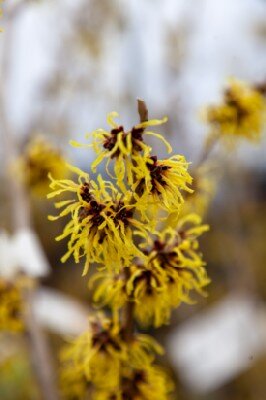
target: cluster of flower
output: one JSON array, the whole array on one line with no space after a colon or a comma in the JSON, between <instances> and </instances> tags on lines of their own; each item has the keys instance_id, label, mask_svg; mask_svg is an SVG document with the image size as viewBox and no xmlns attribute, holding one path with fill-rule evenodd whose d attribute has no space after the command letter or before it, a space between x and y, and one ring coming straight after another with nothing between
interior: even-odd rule
<instances>
[{"instance_id":1,"label":"cluster of flower","mask_svg":"<svg viewBox=\"0 0 266 400\"><path fill-rule=\"evenodd\" d=\"M90 330L81 335L77 340L65 347L62 353L62 360L63 366L62 373L63 393L66 398L71 398L84 399L88 393L93 400L101 400L112 399L116 400L129 399L166 399L172 388L172 384L162 368L153 365L154 355L157 353L162 353L162 349L150 336L142 334L133 334L129 342L124 339L123 328L119 329L115 326L111 320L106 318L102 314L90 319Z\"/></svg>"},{"instance_id":2,"label":"cluster of flower","mask_svg":"<svg viewBox=\"0 0 266 400\"><path fill-rule=\"evenodd\" d=\"M129 315L141 326L159 326L169 322L171 310L175 308L182 302L192 303L191 290L204 294L204 287L209 283L197 238L209 228L201 223L201 218L195 214L179 215L184 203L184 193L190 194L192 179L188 171L188 164L184 156L176 155L161 160L152 154L152 149L145 141L147 135L153 135L164 143L170 153L172 148L161 135L147 130L148 127L163 124L166 120L145 120L128 131L114 121L115 113L108 116L111 131L100 129L92 133L93 143L88 145L95 149L97 157L91 168L94 173L101 162L106 161L106 172L114 181L106 181L99 174L94 181L89 174L71 165L68 169L78 176L77 182L68 179L58 180L50 176L52 192L47 197L52 198L70 193L72 198L61 200L54 205L62 210L58 216L49 218L53 220L70 215L70 220L57 240L68 237L68 251L62 259L64 263L72 254L76 262L85 257L84 276L92 263L97 265L97 272L90 278L90 286L94 292L95 304L108 305L113 311L111 321L98 316L90 325L90 329L66 348L63 354L63 389L67 398L74 391L77 398L84 398L84 392L89 391L94 399L167 399L171 386L164 371L153 364L154 343L151 338L135 333L134 324L128 327ZM73 146L83 146L73 141Z\"/></svg>"},{"instance_id":3,"label":"cluster of flower","mask_svg":"<svg viewBox=\"0 0 266 400\"><path fill-rule=\"evenodd\" d=\"M50 173L57 179L63 178L68 176L69 172L66 167L64 158L58 149L44 137L40 135L38 135L30 139L21 157L17 161L16 165L14 167L16 174L30 192L42 198L46 195L49 190L49 182L48 174Z\"/></svg>"},{"instance_id":4,"label":"cluster of flower","mask_svg":"<svg viewBox=\"0 0 266 400\"><path fill-rule=\"evenodd\" d=\"M171 146L160 134L147 130L152 126L162 125L167 120L149 120L140 112L141 122L128 131L115 122L116 113L109 114L107 119L111 130L98 129L91 134L92 143L82 144L72 141L74 147L92 147L98 156L91 166L91 175L69 164L68 169L78 177L76 182L69 179L57 179L50 174L52 192L47 197L52 198L70 193L72 198L64 198L54 204L61 211L58 216L49 216L52 221L70 215L70 220L57 240L68 238L68 252L61 258L64 263L72 254L77 264L83 256L85 260L84 275L88 272L90 265L95 263L97 271L91 276L89 286L93 293L93 299L96 305L102 307L108 306L112 311L112 317L108 319L101 314L91 319L90 329L67 346L62 353L63 366L62 373L63 392L66 398L85 399L87 395L96 400L130 400L168 399L173 386L164 370L154 364L155 355L162 350L150 336L137 333L136 327L158 327L169 322L171 313L181 302L194 303L191 291L205 295L204 288L209 282L202 256L199 249L198 237L209 229L201 223L201 217L205 212L214 190L212 183L204 174L205 162L216 139L244 137L251 140L258 139L265 125L266 108L263 87L252 87L233 79L225 91L221 105L206 107L206 121L211 129L207 139L203 158L194 170L196 178L194 182L188 171L189 165L184 156L175 155L162 160L152 153L152 148L146 141L148 135L154 136L165 144L168 153L172 152ZM104 180L99 173L96 180L91 178L101 163L105 163L106 171L112 181Z\"/></svg>"},{"instance_id":5,"label":"cluster of flower","mask_svg":"<svg viewBox=\"0 0 266 400\"><path fill-rule=\"evenodd\" d=\"M219 137L222 136L229 138L237 138L242 137L251 141L258 141L260 138L266 122L265 85L254 85L252 86L235 79L231 79L223 94L223 100L220 105L210 106L206 109L206 122L210 124L213 130Z\"/></svg>"}]
</instances>

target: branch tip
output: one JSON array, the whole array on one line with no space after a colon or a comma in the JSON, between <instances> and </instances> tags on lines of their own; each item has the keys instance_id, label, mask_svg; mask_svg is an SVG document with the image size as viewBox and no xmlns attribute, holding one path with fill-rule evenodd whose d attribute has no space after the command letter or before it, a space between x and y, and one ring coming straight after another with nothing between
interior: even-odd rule
<instances>
[{"instance_id":1,"label":"branch tip","mask_svg":"<svg viewBox=\"0 0 266 400\"><path fill-rule=\"evenodd\" d=\"M141 123L144 122L148 121L148 109L146 104L144 100L138 99L137 98L138 107L138 111Z\"/></svg>"}]
</instances>

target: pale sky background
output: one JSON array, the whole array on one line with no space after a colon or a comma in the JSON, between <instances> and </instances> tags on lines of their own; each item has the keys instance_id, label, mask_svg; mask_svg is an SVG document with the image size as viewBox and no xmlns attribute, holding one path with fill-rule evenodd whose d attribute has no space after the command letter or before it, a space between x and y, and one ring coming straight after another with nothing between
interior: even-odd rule
<instances>
[{"instance_id":1,"label":"pale sky background","mask_svg":"<svg viewBox=\"0 0 266 400\"><path fill-rule=\"evenodd\" d=\"M49 120L55 115L66 115L70 128L71 135L81 139L86 132L103 125L108 111L116 110L123 115L123 121L133 124L136 118L135 107L132 113L132 105L124 102L124 91L129 92L132 98L141 97L147 101L152 116L160 117L167 114L174 125L177 119L182 128L182 134L188 141L191 154L195 154L200 146L205 129L198 116L200 108L206 104L218 99L226 79L231 76L256 82L266 79L266 1L262 0L141 0L119 0L111 2L119 12L124 29L120 31L116 22L107 14L104 23L94 24L94 28L102 39L102 55L97 65L83 56L82 52L65 53L65 59L61 58L68 37L72 34L81 5L92 0L31 1L13 23L13 48L9 46L9 25L3 20L4 32L1 36L1 47L9 50L10 62L8 77L2 77L6 85L7 108L11 124L18 135L23 135L35 126L41 113ZM61 93L61 100L53 103L43 95L43 88L53 77L62 73L62 66L57 65L60 58L69 80L70 86ZM243 145L243 154L252 163L257 163L265 153L265 140L260 149ZM78 77L91 79L92 93L87 92L81 93L74 88ZM178 43L174 48L178 56L169 52L166 43L169 30ZM15 1L10 1L6 8L10 8Z\"/></svg>"}]
</instances>

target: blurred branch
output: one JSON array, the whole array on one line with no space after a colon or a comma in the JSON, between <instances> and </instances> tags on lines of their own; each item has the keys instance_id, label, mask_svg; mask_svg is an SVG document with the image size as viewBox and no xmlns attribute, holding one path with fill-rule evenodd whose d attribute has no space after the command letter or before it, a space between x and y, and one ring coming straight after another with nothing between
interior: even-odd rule
<instances>
[{"instance_id":1,"label":"blurred branch","mask_svg":"<svg viewBox=\"0 0 266 400\"><path fill-rule=\"evenodd\" d=\"M0 90L0 106L1 130L3 141L3 151L5 159L6 172L7 176L7 188L9 192L11 208L13 230L16 231L23 229L30 229L30 210L29 199L25 187L14 175L10 169L10 167L18 155L18 152L13 134L6 111L5 98L6 92L4 84L8 78L8 72L10 71L9 52L12 47L13 32L11 23L9 23L8 28L1 39L4 40L3 47L2 72L2 82ZM36 320L36 318L32 310L32 304L34 289L29 287L23 291L26 307L25 318L25 322L33 371L38 381L43 400L57 400L58 398L55 382L55 374L52 367L52 359L47 341Z\"/></svg>"},{"instance_id":2,"label":"blurred branch","mask_svg":"<svg viewBox=\"0 0 266 400\"><path fill-rule=\"evenodd\" d=\"M218 142L220 138L220 136L216 133L211 133L207 138L201 154L195 168L196 169L200 167L207 161L215 146Z\"/></svg>"},{"instance_id":3,"label":"blurred branch","mask_svg":"<svg viewBox=\"0 0 266 400\"><path fill-rule=\"evenodd\" d=\"M253 269L254 261L246 235L244 223L246 215L243 211L243 203L240 192L239 190L232 190L231 194L232 200L230 205L231 209L230 218L231 229L234 235L233 246L236 264L235 267L235 280L233 283L234 288L251 293L256 297L257 287ZM229 174L231 186L234 187L239 186L240 174L239 166L235 159L234 163L229 163Z\"/></svg>"},{"instance_id":4,"label":"blurred branch","mask_svg":"<svg viewBox=\"0 0 266 400\"><path fill-rule=\"evenodd\" d=\"M36 317L33 310L33 305L35 293L35 289L31 287L24 289L23 294L27 307L24 318L28 335L32 367L35 372L43 400L55 400L59 399L55 383L56 379L56 375L54 370L49 348L46 338L44 334L36 320Z\"/></svg>"},{"instance_id":5,"label":"blurred branch","mask_svg":"<svg viewBox=\"0 0 266 400\"><path fill-rule=\"evenodd\" d=\"M31 1L29 0L22 0L17 2L12 6L9 7L5 12L6 19L10 22L19 15L20 12L23 11L24 7L28 5Z\"/></svg>"},{"instance_id":6,"label":"blurred branch","mask_svg":"<svg viewBox=\"0 0 266 400\"><path fill-rule=\"evenodd\" d=\"M124 311L123 315L124 331L125 340L129 341L132 337L132 335L134 331L134 301L128 301L125 306L123 311ZM137 100L139 117L140 118L140 122L144 122L148 120L148 109L146 104L145 101L139 99ZM130 272L129 268L125 268L125 279L127 282L130 278Z\"/></svg>"}]
</instances>

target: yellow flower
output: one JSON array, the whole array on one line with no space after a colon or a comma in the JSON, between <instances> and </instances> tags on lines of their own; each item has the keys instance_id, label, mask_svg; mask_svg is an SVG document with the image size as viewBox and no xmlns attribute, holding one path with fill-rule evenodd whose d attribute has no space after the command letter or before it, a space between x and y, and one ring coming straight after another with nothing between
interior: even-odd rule
<instances>
[{"instance_id":1,"label":"yellow flower","mask_svg":"<svg viewBox=\"0 0 266 400\"><path fill-rule=\"evenodd\" d=\"M62 397L63 399L67 399L71 400L76 399L87 399L88 390L91 384L86 380L82 367L74 365L75 364L70 362L64 365L60 372L60 386Z\"/></svg>"},{"instance_id":2,"label":"yellow flower","mask_svg":"<svg viewBox=\"0 0 266 400\"><path fill-rule=\"evenodd\" d=\"M124 274L117 275L110 273L111 274L98 273L91 278L91 284L97 283L93 296L93 300L101 306L108 305L114 310L122 308L129 301L134 302L134 316L139 323L143 326L153 325L157 327L168 322L170 315L171 307L167 284L167 276L157 269L150 268L146 266L135 264L127 268L130 272L130 276L129 281Z\"/></svg>"},{"instance_id":3,"label":"yellow flower","mask_svg":"<svg viewBox=\"0 0 266 400\"><path fill-rule=\"evenodd\" d=\"M137 369L142 368L148 369L154 360L156 353L162 354L163 350L154 339L147 335L143 334L134 334L128 343L123 340L124 334L123 328L119 329L115 326L111 320L106 318L101 313L99 316L91 318L89 330L80 336L62 350L61 359L62 359L61 380L62 392L65 398L85 398L89 388L93 387L97 387L105 392L109 392L114 390L119 390L121 383L121 372L125 365L129 368Z\"/></svg>"},{"instance_id":4,"label":"yellow flower","mask_svg":"<svg viewBox=\"0 0 266 400\"><path fill-rule=\"evenodd\" d=\"M146 226L136 218L134 214L134 205L132 202L132 195L129 193L123 196L114 187L110 182L103 181L100 175L97 183L91 180L88 174L73 166L69 166L70 170L78 175L78 183L68 180L56 180L51 177L51 182L50 186L54 191L48 195L48 199L54 197L66 192L72 193L73 198L69 200L59 202L54 205L58 208L63 208L63 211L56 217L50 216L49 220L55 220L70 214L71 219L65 228L63 232L57 239L57 241L69 236L68 251L62 259L63 263L73 254L75 260L77 264L82 256L86 256L86 262L83 274L87 273L90 263L94 262L104 264L105 268L119 270L121 266L129 265L133 257L142 254L133 241L133 230L140 229L145 235Z\"/></svg>"},{"instance_id":5,"label":"yellow flower","mask_svg":"<svg viewBox=\"0 0 266 400\"><path fill-rule=\"evenodd\" d=\"M206 295L203 289L209 282L205 267L205 263L199 250L198 237L209 229L208 225L202 225L200 216L194 214L190 214L179 219L176 229L168 227L159 233L153 242L149 252L148 263L151 267L159 271L163 271L166 275L168 280L167 290L169 294L170 302L172 306L176 306L181 302L193 303L190 294L191 290L195 290L202 295Z\"/></svg>"},{"instance_id":6,"label":"yellow flower","mask_svg":"<svg viewBox=\"0 0 266 400\"><path fill-rule=\"evenodd\" d=\"M79 391L84 389L84 381L93 383L102 387L119 387L120 366L120 362L127 359L126 345L121 339L110 320L101 316L91 320L89 330L80 336L62 350L61 359L63 363L62 366L62 386L66 388L70 382L73 388L73 382L71 379L71 375L77 379Z\"/></svg>"},{"instance_id":7,"label":"yellow flower","mask_svg":"<svg viewBox=\"0 0 266 400\"><path fill-rule=\"evenodd\" d=\"M158 327L168 322L170 317L171 307L167 286L167 280L165 274L163 274L157 269L139 265L133 265L130 269L131 276L126 285L127 292L134 304L134 317L140 324L142 326L146 327L151 325Z\"/></svg>"},{"instance_id":8,"label":"yellow flower","mask_svg":"<svg viewBox=\"0 0 266 400\"><path fill-rule=\"evenodd\" d=\"M107 305L111 306L113 310L119 309L125 305L128 300L128 296L126 291L125 282L126 277L123 271L117 274L111 272L103 271L94 273L90 279L89 287L94 290L93 296L93 300L100 308Z\"/></svg>"},{"instance_id":9,"label":"yellow flower","mask_svg":"<svg viewBox=\"0 0 266 400\"><path fill-rule=\"evenodd\" d=\"M106 390L96 389L93 396L93 400L121 400L125 399L136 400L168 400L169 396L173 389L173 384L164 370L157 366L141 367L143 368L136 369L125 366L121 371L121 381L119 390Z\"/></svg>"},{"instance_id":10,"label":"yellow flower","mask_svg":"<svg viewBox=\"0 0 266 400\"><path fill-rule=\"evenodd\" d=\"M151 135L156 137L159 139L166 145L168 152L172 151L170 144L164 139L162 135L146 130L147 127L160 125L166 122L168 118L164 118L161 120L151 120L135 125L130 131L126 132L123 126L117 124L114 120L115 117L118 117L118 113L113 112L107 115L107 122L112 127L111 131L107 131L102 129L98 129L92 133L93 140L93 144L83 145L71 140L71 144L76 147L93 147L93 148L98 156L91 166L93 172L95 172L98 165L104 160L106 160L106 168L108 173L112 178L114 174L118 185L125 192L127 183L129 186L133 185L136 172L141 171L143 173L148 172L144 155L149 155L152 148L144 142L143 135ZM109 170L109 165L112 160L114 160L114 171L112 174ZM127 181L125 185L124 180L125 176Z\"/></svg>"},{"instance_id":11,"label":"yellow flower","mask_svg":"<svg viewBox=\"0 0 266 400\"><path fill-rule=\"evenodd\" d=\"M158 344L156 340L149 335L145 334L134 334L131 338L127 343L127 362L131 367L138 368L151 365L154 360L156 355L160 355L164 354L163 348ZM124 331L122 326L121 331L122 336Z\"/></svg>"},{"instance_id":12,"label":"yellow flower","mask_svg":"<svg viewBox=\"0 0 266 400\"><path fill-rule=\"evenodd\" d=\"M48 174L51 173L55 179L67 178L69 174L69 171L66 166L65 160L59 151L47 140L41 136L33 138L29 143L24 153L18 161L16 168L21 178L34 194L41 196L45 196L48 192L49 188L49 181Z\"/></svg>"},{"instance_id":13,"label":"yellow flower","mask_svg":"<svg viewBox=\"0 0 266 400\"><path fill-rule=\"evenodd\" d=\"M206 121L213 127L215 132L222 135L229 135L237 137L243 137L251 141L258 140L260 137L266 121L266 106L264 97L259 91L243 82L237 80L231 79L227 88L224 93L223 101L220 105L214 106L209 106L206 111Z\"/></svg>"},{"instance_id":14,"label":"yellow flower","mask_svg":"<svg viewBox=\"0 0 266 400\"><path fill-rule=\"evenodd\" d=\"M23 330L24 326L22 318L23 308L24 308L23 301L21 296L19 284L16 282L10 282L6 280L0 278L0 331L15 332L19 332Z\"/></svg>"},{"instance_id":15,"label":"yellow flower","mask_svg":"<svg viewBox=\"0 0 266 400\"><path fill-rule=\"evenodd\" d=\"M183 200L181 191L194 192L187 186L192 183L192 178L188 172L188 164L183 156L175 155L168 159L162 160L158 160L156 156L153 156L146 158L146 162L148 173L144 170L138 170L136 173L135 183L132 188L133 192L135 192L135 198L138 203L142 205L142 210L148 202L150 207L153 203L171 212L177 212Z\"/></svg>"},{"instance_id":16,"label":"yellow flower","mask_svg":"<svg viewBox=\"0 0 266 400\"><path fill-rule=\"evenodd\" d=\"M170 314L173 308L177 307L182 302L193 303L190 293L193 289L202 295L206 295L203 289L209 282L205 268L205 264L199 251L199 246L197 237L209 229L207 225L201 225L201 217L191 214L179 220L176 230L169 228L157 233L153 239L141 245L147 255L147 259L145 265L135 265L130 268L131 276L127 283L127 293L135 300L134 309L135 317L141 325L146 326L152 325L158 327L169 322Z\"/></svg>"},{"instance_id":17,"label":"yellow flower","mask_svg":"<svg viewBox=\"0 0 266 400\"><path fill-rule=\"evenodd\" d=\"M199 250L198 236L207 231L209 226L201 224L201 218L193 213L179 219L176 229L169 227L159 232L151 239L146 240L140 245L146 258L128 267L129 274L125 274L123 270L120 274L99 272L94 275L90 281L91 287L95 285L93 300L101 306L109 305L114 310L122 308L129 301L134 302L134 318L143 326L153 326L158 327L169 322L171 311L182 302L193 303L190 292L194 290L203 296L207 295L203 289L209 282L205 267L205 263Z\"/></svg>"}]
</instances>

